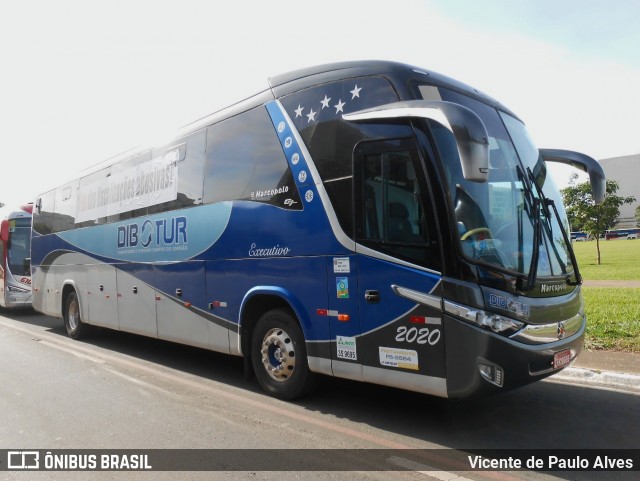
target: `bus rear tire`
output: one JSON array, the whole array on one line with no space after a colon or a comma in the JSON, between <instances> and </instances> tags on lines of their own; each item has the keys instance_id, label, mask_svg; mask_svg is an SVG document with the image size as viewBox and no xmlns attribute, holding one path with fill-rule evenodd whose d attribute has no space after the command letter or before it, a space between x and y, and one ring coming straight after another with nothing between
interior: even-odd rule
<instances>
[{"instance_id":1,"label":"bus rear tire","mask_svg":"<svg viewBox=\"0 0 640 481\"><path fill-rule=\"evenodd\" d=\"M83 323L81 319L79 300L76 292L72 290L66 298L64 316L64 322L67 333L70 338L77 340L86 337L90 327Z\"/></svg>"},{"instance_id":2,"label":"bus rear tire","mask_svg":"<svg viewBox=\"0 0 640 481\"><path fill-rule=\"evenodd\" d=\"M263 390L274 397L285 400L289 400L301 397L308 393L315 387L316 377L309 369L307 359L306 347L303 333L297 321L288 310L274 309L261 316L256 325L253 333L251 345L251 359L256 377Z\"/></svg>"}]
</instances>

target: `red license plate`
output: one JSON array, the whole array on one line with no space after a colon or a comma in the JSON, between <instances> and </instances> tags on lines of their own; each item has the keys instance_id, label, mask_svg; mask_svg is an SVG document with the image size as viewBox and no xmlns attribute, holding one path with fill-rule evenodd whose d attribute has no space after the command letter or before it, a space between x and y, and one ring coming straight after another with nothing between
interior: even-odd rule
<instances>
[{"instance_id":1,"label":"red license plate","mask_svg":"<svg viewBox=\"0 0 640 481\"><path fill-rule=\"evenodd\" d=\"M553 369L558 369L566 366L570 364L571 360L571 350L567 349L554 354L553 365Z\"/></svg>"}]
</instances>

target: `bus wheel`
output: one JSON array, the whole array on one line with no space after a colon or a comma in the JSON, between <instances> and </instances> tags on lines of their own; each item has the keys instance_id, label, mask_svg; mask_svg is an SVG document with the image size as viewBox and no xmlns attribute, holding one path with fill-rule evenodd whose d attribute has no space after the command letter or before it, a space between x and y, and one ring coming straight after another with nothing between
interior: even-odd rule
<instances>
[{"instance_id":1,"label":"bus wheel","mask_svg":"<svg viewBox=\"0 0 640 481\"><path fill-rule=\"evenodd\" d=\"M266 313L258 320L252 338L251 358L255 374L262 388L268 393L280 399L292 399L303 396L313 388L315 383L315 376L310 372L308 367L305 343L303 334L295 318L286 310L276 309Z\"/></svg>"},{"instance_id":2,"label":"bus wheel","mask_svg":"<svg viewBox=\"0 0 640 481\"><path fill-rule=\"evenodd\" d=\"M82 322L80 312L79 301L76 292L72 290L66 298L66 306L64 314L64 319L65 327L69 337L76 340L86 336L89 327Z\"/></svg>"}]
</instances>

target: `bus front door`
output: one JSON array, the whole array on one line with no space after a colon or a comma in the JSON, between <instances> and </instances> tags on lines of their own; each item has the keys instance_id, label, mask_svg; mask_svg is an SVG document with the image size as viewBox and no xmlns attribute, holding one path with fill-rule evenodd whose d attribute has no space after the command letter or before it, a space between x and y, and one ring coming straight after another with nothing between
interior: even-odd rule
<instances>
[{"instance_id":1,"label":"bus front door","mask_svg":"<svg viewBox=\"0 0 640 481\"><path fill-rule=\"evenodd\" d=\"M412 138L361 143L355 150L354 165L355 221L357 248L357 291L360 333L357 339L357 357L362 366L363 380L433 394L446 395L444 336L442 324L441 299L436 292L441 276L438 270L441 261L433 212L429 205L428 188L418 148Z\"/></svg>"}]
</instances>

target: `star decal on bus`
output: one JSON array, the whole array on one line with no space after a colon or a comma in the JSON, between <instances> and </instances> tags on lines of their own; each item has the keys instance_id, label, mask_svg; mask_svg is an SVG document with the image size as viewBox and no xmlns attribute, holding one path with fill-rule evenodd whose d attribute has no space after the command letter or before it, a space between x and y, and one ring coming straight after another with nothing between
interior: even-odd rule
<instances>
[{"instance_id":1,"label":"star decal on bus","mask_svg":"<svg viewBox=\"0 0 640 481\"><path fill-rule=\"evenodd\" d=\"M315 117L317 113L318 112L314 112L313 109L311 109L309 114L307 114L308 119L308 123L312 122L310 121L315 121Z\"/></svg>"},{"instance_id":2,"label":"star decal on bus","mask_svg":"<svg viewBox=\"0 0 640 481\"><path fill-rule=\"evenodd\" d=\"M300 123L304 123L303 119L306 115L307 119L306 125L316 122L320 122L331 119L334 116L338 116L345 113L345 108L349 102L357 98L362 98L361 93L364 89L361 85L350 83L354 87L350 90L345 86L340 90L344 93L345 90L351 94L351 99L347 101L343 101L340 97L337 103L331 105L332 99L338 96L335 88L332 96L328 96L330 92L319 92L323 96L319 101L318 110L314 110L313 107L302 106L302 103L298 103L297 108L290 107L292 114L295 113L294 119L300 118ZM308 102L313 105L318 98L317 94L307 98L316 100ZM331 107L335 108L335 113L329 113ZM327 113L322 113L327 109Z\"/></svg>"}]
</instances>

